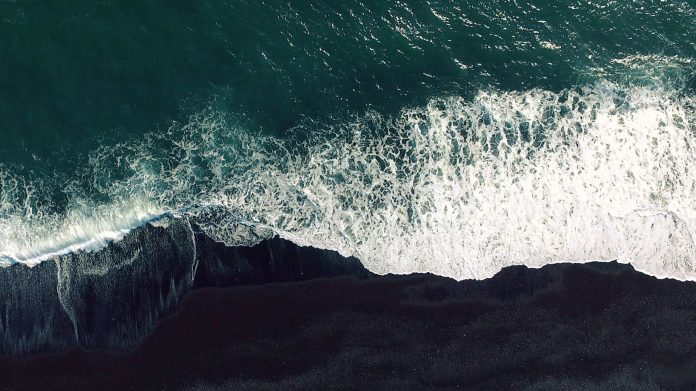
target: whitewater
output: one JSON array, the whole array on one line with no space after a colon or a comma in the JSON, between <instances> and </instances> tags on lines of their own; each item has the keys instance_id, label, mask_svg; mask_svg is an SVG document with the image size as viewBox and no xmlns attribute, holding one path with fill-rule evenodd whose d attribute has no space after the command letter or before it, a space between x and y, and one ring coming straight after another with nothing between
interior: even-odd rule
<instances>
[{"instance_id":1,"label":"whitewater","mask_svg":"<svg viewBox=\"0 0 696 391\"><path fill-rule=\"evenodd\" d=\"M396 116L370 111L335 122L306 122L288 131L287 137L279 138L244 129L230 116L211 109L196 113L186 124L173 124L168 131L149 134L136 144L123 144L91 151L89 163L73 181L58 184L69 199L62 211L51 208L47 183L14 174L9 167L0 167L0 266L19 264L33 266L65 253L96 251L124 237L134 227L166 221L163 217L189 219L212 238L229 245L251 245L276 234L299 245L339 251L344 256L356 256L370 271L381 274L427 272L459 279L485 279L510 264L537 267L556 262L623 261L652 276L696 281L696 171L696 100L684 89L671 84L624 84L606 80L559 91L482 89L468 97L450 96L432 98L425 105L405 108Z\"/></svg>"}]
</instances>

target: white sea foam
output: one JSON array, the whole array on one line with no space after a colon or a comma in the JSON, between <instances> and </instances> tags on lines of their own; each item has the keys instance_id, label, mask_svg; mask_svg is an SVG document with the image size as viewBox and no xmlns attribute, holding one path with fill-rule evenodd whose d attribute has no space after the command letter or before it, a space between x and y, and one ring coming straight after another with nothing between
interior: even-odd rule
<instances>
[{"instance_id":1,"label":"white sea foam","mask_svg":"<svg viewBox=\"0 0 696 391\"><path fill-rule=\"evenodd\" d=\"M150 138L138 146L123 146L94 153L90 168L95 187L113 201L90 210L87 217L74 211L52 218L21 217L15 205L4 214L0 248L7 259L34 264L60 251L97 247L161 213L183 211L215 239L231 244L251 244L274 233L299 244L334 250L360 258L367 268L378 273L430 272L459 279L489 277L507 265L521 264L536 267L551 263L618 259L654 276L696 280L696 251L693 238L696 227L695 99L669 87L641 86L623 87L609 82L557 92L534 90L520 92L482 91L470 100L458 97L435 99L422 108L406 109L395 118L372 113L330 126L294 129L296 134L310 135L308 140L292 136L282 140L237 130L218 115L202 112L185 127L173 129L167 136ZM123 179L110 179L115 169L124 171ZM165 154L161 147L165 137L171 145Z\"/></svg>"},{"instance_id":2,"label":"white sea foam","mask_svg":"<svg viewBox=\"0 0 696 391\"><path fill-rule=\"evenodd\" d=\"M619 89L609 84L557 94L537 90L520 93L482 92L471 101L456 98L432 101L426 108L406 111L397 119L383 118L374 114L331 132L348 135L342 144L333 139L313 144L304 160L284 171L274 170L255 174L265 190L261 193L245 192L243 198L223 198L227 206L244 209L247 215L273 228L278 234L301 244L333 249L359 257L369 269L381 273L429 272L460 278L484 278L511 264L538 266L554 262L580 262L588 260L621 260L653 275L693 279L696 259L692 234L696 226L695 176L691 171L694 166L693 103L691 99L648 88Z\"/></svg>"}]
</instances>

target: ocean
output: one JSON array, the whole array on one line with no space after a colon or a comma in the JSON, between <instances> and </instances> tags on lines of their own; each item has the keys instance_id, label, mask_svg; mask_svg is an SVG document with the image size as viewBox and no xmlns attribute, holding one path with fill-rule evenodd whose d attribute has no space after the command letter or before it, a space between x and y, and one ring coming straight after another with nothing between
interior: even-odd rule
<instances>
[{"instance_id":1,"label":"ocean","mask_svg":"<svg viewBox=\"0 0 696 391\"><path fill-rule=\"evenodd\" d=\"M692 1L310 1L139 1L1 1L0 13L0 265L36 265L62 255L96 251L146 224L166 225L170 219L188 219L214 240L233 246L251 246L272 236L358 258L369 270L378 274L428 272L461 280L487 278L508 265L542 266L551 263L619 260L653 276L696 280L696 92L696 3Z\"/></svg>"}]
</instances>

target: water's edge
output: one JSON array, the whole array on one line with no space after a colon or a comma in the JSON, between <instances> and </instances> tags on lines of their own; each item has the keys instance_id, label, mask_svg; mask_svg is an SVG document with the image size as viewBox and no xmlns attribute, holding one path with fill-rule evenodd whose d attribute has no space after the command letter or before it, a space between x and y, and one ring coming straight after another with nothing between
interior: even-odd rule
<instances>
[{"instance_id":1,"label":"water's edge","mask_svg":"<svg viewBox=\"0 0 696 391\"><path fill-rule=\"evenodd\" d=\"M193 289L206 287L227 287L254 284L298 281L335 276L376 277L355 258L342 256L334 251L299 246L287 240L275 237L248 247L242 246L230 247L211 239L185 218L169 218L164 222L143 225L99 251L66 254L32 267L19 264L0 269L0 355L25 356L37 353L75 349L125 351L134 348L155 328L160 319L176 311L183 297ZM631 265L604 264L595 267L634 271ZM511 270L522 266L513 266L502 270L493 278L500 278Z\"/></svg>"},{"instance_id":2,"label":"water's edge","mask_svg":"<svg viewBox=\"0 0 696 391\"><path fill-rule=\"evenodd\" d=\"M472 389L693 389L696 379L673 374L689 372L696 360L696 343L684 332L696 326L696 283L654 278L621 263L555 264L536 269L523 266L507 267L490 279L458 281L430 274L369 276L355 260L345 259L332 252L298 247L284 240L272 239L250 248L225 248L203 239L195 276L201 280L188 286L181 281L188 274L177 267L164 271L165 279L184 288L168 312L150 304L152 293L142 286L153 283L137 266L114 290L111 279L79 278L81 289L68 297L80 326L78 341L70 340L71 324L64 320L48 331L56 343L58 327L66 331L66 353L45 344L54 354L0 356L0 389L201 389L330 389L336 384L349 384L356 390L383 383L390 389L416 389L466 385ZM102 301L101 289L121 300L129 288L143 297L141 301L129 294L124 301ZM216 262L236 267L223 267L227 280L217 279ZM161 320L155 321L142 315L141 306ZM142 230L153 235L163 235L162 228ZM133 348L115 355L112 350L123 350L129 342ZM120 333L132 332L131 339L125 341ZM53 310L54 318L60 315L61 308ZM122 306L130 305L131 314ZM264 281L288 281L268 284Z\"/></svg>"},{"instance_id":3,"label":"water's edge","mask_svg":"<svg viewBox=\"0 0 696 391\"><path fill-rule=\"evenodd\" d=\"M0 354L24 356L33 353L66 350L76 348L122 351L133 348L154 328L159 320L176 309L181 299L191 290L199 287L228 286L302 280L318 277L346 275L366 276L370 274L356 258L345 258L334 252L302 247L278 238L269 239L250 247L228 247L209 238L186 218L168 219L167 224L145 224L98 251L82 251L61 255L31 267L20 264L0 268Z\"/></svg>"}]
</instances>

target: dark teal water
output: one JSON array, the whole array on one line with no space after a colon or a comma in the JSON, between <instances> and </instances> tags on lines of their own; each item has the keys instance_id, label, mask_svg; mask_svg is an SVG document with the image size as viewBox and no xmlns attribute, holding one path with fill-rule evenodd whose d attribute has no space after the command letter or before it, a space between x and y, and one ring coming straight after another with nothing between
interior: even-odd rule
<instances>
[{"instance_id":1,"label":"dark teal water","mask_svg":"<svg viewBox=\"0 0 696 391\"><path fill-rule=\"evenodd\" d=\"M162 130L173 120L180 120L215 95L221 108L248 121L250 125L277 134L307 118L322 118L363 111L368 107L394 112L406 105L422 103L429 97L450 94L469 94L486 85L513 90L538 87L556 90L573 86L592 77L590 68L608 68L611 60L641 53L694 58L696 37L692 2L612 2L602 5L585 2L519 2L393 1L308 2L210 1L145 1L65 2L0 2L0 96L3 139L1 161L32 165L34 160L58 156L60 167L75 157L71 153L91 148L100 143L132 139L145 132ZM549 44L560 47L556 50L547 49ZM73 149L67 159L65 149Z\"/></svg>"},{"instance_id":2,"label":"dark teal water","mask_svg":"<svg viewBox=\"0 0 696 391\"><path fill-rule=\"evenodd\" d=\"M578 134L602 134L613 121L598 125L596 111L606 107L622 124L651 118L679 131L691 130L696 42L696 4L692 1L345 1L132 1L58 2L30 1L0 2L0 158L2 177L0 216L12 228L0 233L0 252L18 258L34 246L36 254L91 237L119 221L142 221L145 217L127 217L134 207L117 207L138 198L146 213L190 209L202 202L221 206L272 231L313 245L323 240L305 238L304 230L333 232L323 244L355 253L366 252L361 230L367 230L365 210L401 211L407 231L423 233L440 223L433 212L440 205L474 205L471 198L423 201L416 188L401 187L405 182L427 184L453 178L472 183L460 170L478 159L476 145L482 145L480 153L499 157L502 150L523 144L525 159L575 143L566 136L557 145L550 141L557 130L577 129ZM652 206L676 212L690 208L692 199L670 197L686 188L657 190L645 177L639 185L625 178L636 208L662 196L666 201ZM436 135L434 113L445 113L460 141L446 135L447 146ZM427 191L429 198L438 192L455 197L476 190L448 182L445 187ZM692 179L678 167L685 161L672 159L660 166L690 185ZM654 154L636 146L637 161L621 160L621 164L644 167ZM581 174L582 183L618 183L594 171ZM264 197L296 200L302 207L262 202ZM372 164L393 174L394 182L369 170ZM82 227L50 246L35 244L49 242L76 226ZM519 108L534 101L542 119ZM324 162L305 176L292 170L312 167L321 158ZM513 177L516 170L508 167L493 177ZM612 208L598 199L588 203L605 211ZM629 129L628 143L645 136ZM440 154L448 155L447 164L434 163ZM453 169L451 177L443 173L442 164ZM377 194L360 200L356 196L373 191ZM560 245L548 249L562 253L568 249ZM652 107L667 119L650 116ZM603 151L604 163L609 164L611 152ZM672 181L657 175L654 184ZM346 148L363 153L346 156ZM392 225L372 222L387 231ZM675 109L681 118L672 124Z\"/></svg>"}]
</instances>

